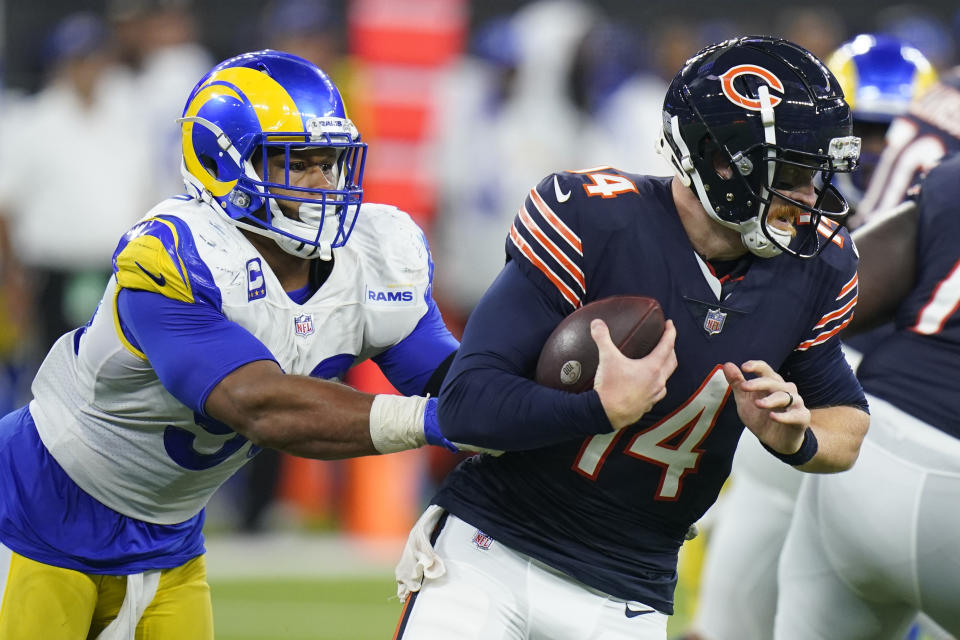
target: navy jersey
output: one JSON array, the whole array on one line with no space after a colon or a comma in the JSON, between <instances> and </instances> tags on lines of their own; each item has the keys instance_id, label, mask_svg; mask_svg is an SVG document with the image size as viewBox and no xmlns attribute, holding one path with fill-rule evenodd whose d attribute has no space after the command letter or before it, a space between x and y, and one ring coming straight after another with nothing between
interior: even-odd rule
<instances>
[{"instance_id":1,"label":"navy jersey","mask_svg":"<svg viewBox=\"0 0 960 640\"><path fill-rule=\"evenodd\" d=\"M915 284L898 308L895 318L895 331L866 353L857 374L866 390L931 425L960 438L960 292L960 211L956 208L960 197L960 155L955 155L931 171L921 186L917 235Z\"/></svg>"},{"instance_id":2,"label":"navy jersey","mask_svg":"<svg viewBox=\"0 0 960 640\"><path fill-rule=\"evenodd\" d=\"M848 235L843 230L817 259L802 261L786 255L764 260L748 256L749 265L739 282L723 284L693 250L673 204L669 178L651 178L605 168L551 175L534 188L516 217L507 242L508 263L469 319L459 353L440 393L440 418L447 438L510 450L503 457L471 457L450 474L433 501L507 545L607 593L671 613L678 551L688 527L713 503L727 475L742 428L721 364L762 358L796 384L809 407L847 404L865 407L863 393L842 356L836 334L849 322L857 296L856 255ZM542 343L561 319L587 302L614 295L642 295L656 298L677 329L676 349L679 365L667 384L667 395L636 424L613 434L594 390L578 395L544 388L531 381ZM571 424L579 415L581 437Z\"/></svg>"},{"instance_id":3,"label":"navy jersey","mask_svg":"<svg viewBox=\"0 0 960 640\"><path fill-rule=\"evenodd\" d=\"M960 150L960 71L956 71L945 77L911 104L907 114L894 119L886 135L886 144L852 227L861 225L873 212L887 210L904 201L926 173L943 158Z\"/></svg>"}]
</instances>

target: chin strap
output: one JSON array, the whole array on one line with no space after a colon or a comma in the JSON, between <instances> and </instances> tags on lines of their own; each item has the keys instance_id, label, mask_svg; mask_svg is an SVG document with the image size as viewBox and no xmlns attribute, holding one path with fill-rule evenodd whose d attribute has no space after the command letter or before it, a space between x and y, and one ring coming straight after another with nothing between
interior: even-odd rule
<instances>
[{"instance_id":1,"label":"chin strap","mask_svg":"<svg viewBox=\"0 0 960 640\"><path fill-rule=\"evenodd\" d=\"M761 228L760 218L754 218L741 224L739 228L744 246L753 254L761 258L770 258L781 254L782 250L767 237ZM767 224L767 230L777 241L785 246L792 240L792 235L787 231L779 229Z\"/></svg>"},{"instance_id":2,"label":"chin strap","mask_svg":"<svg viewBox=\"0 0 960 640\"><path fill-rule=\"evenodd\" d=\"M333 256L329 241L316 245L277 233L264 234L273 238L280 248L287 253L298 257L307 259L319 257L324 260L328 260ZM273 198L267 198L272 225L278 229L300 237L308 237L317 235L318 227L289 218L282 213L279 206ZM304 208L308 206L307 203L302 203L300 208L301 214ZM335 221L332 226L336 227Z\"/></svg>"}]
</instances>

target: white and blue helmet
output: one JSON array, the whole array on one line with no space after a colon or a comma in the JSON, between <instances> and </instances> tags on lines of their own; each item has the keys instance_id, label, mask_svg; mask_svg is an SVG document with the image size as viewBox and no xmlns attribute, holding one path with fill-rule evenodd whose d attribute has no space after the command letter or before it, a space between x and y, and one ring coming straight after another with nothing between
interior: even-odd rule
<instances>
[{"instance_id":1,"label":"white and blue helmet","mask_svg":"<svg viewBox=\"0 0 960 640\"><path fill-rule=\"evenodd\" d=\"M285 252L304 258L330 258L332 249L345 245L356 221L362 199L362 183L366 146L347 114L338 89L322 70L301 57L277 51L267 50L238 55L218 64L198 83L189 96L182 117L182 173L189 193L210 203L238 227L274 239ZM333 147L337 152L335 189L297 187L290 183L290 150ZM282 176L259 176L251 159L261 154L261 167L267 167L267 154L285 154L286 168ZM277 199L299 203L298 220L285 216L277 203ZM275 189L285 190L282 196L272 195Z\"/></svg>"},{"instance_id":2,"label":"white and blue helmet","mask_svg":"<svg viewBox=\"0 0 960 640\"><path fill-rule=\"evenodd\" d=\"M934 84L937 79L936 69L919 50L900 39L885 35L860 34L843 44L827 59L826 64L836 77L853 114L855 133L865 140L872 135L883 136L894 118L907 112L910 102ZM879 153L866 147L861 152L859 170L849 174L836 175L837 186L854 206L862 200L868 183L879 160Z\"/></svg>"}]
</instances>

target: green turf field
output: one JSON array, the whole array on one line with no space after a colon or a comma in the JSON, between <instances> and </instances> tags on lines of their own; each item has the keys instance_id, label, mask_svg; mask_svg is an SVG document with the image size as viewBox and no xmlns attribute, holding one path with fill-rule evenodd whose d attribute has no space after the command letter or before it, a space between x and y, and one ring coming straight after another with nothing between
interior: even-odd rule
<instances>
[{"instance_id":1,"label":"green turf field","mask_svg":"<svg viewBox=\"0 0 960 640\"><path fill-rule=\"evenodd\" d=\"M384 640L392 637L402 606L396 597L391 575L373 578L331 578L320 580L293 579L231 580L211 583L217 640L374 640Z\"/></svg>"},{"instance_id":2,"label":"green turf field","mask_svg":"<svg viewBox=\"0 0 960 640\"><path fill-rule=\"evenodd\" d=\"M230 580L211 582L217 640L389 640L393 635L402 606L395 596L394 584L390 573L380 577L359 578ZM675 616L671 620L670 629L683 629L684 616Z\"/></svg>"}]
</instances>

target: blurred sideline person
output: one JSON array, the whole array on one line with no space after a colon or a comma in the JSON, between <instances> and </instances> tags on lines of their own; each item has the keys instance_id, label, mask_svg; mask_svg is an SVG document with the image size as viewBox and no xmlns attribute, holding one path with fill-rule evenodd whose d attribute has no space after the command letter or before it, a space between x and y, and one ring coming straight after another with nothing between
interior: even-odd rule
<instances>
[{"instance_id":1,"label":"blurred sideline person","mask_svg":"<svg viewBox=\"0 0 960 640\"><path fill-rule=\"evenodd\" d=\"M893 215L880 215L854 234L862 259L860 271L861 307L850 329L862 330L893 317L896 330L865 354L857 372L873 411L872 424L856 467L834 478L804 478L780 562L780 583L775 638L785 640L900 640L921 610L953 636L960 636L960 536L960 510L956 509L960 488L960 397L957 388L957 368L960 361L960 218L956 206L960 195L960 156L953 156L932 170L921 184L918 204L899 208Z\"/></svg>"},{"instance_id":2,"label":"blurred sideline person","mask_svg":"<svg viewBox=\"0 0 960 640\"><path fill-rule=\"evenodd\" d=\"M408 598L396 638L515 638L664 640L673 605L678 551L692 525L717 498L744 427L784 463L809 472L837 472L852 466L869 420L863 393L843 357L836 334L850 319L856 300L856 254L841 221L850 209L830 181L832 172L853 170L859 150L848 107L824 64L803 48L778 38L746 37L710 46L692 57L673 80L663 101L662 151L677 175L658 179L603 167L551 174L529 191L506 240L507 264L474 311L440 396L439 413L446 435L508 452L501 456L473 456L452 472L414 528L396 572L401 598ZM531 380L544 340L564 317L588 302L621 293L657 298L669 320L660 342L648 356L634 361L620 354L600 320L590 327L600 353L594 389L578 395L543 387Z\"/></svg>"},{"instance_id":3,"label":"blurred sideline person","mask_svg":"<svg viewBox=\"0 0 960 640\"><path fill-rule=\"evenodd\" d=\"M491 20L476 32L469 55L451 69L443 84L437 136L437 170L440 198L437 225L438 294L445 308L465 320L503 265L503 256L489 250L501 242L515 215L514 198L552 169L612 164L640 173L667 175L669 168L653 149L660 130L659 108L667 83L640 68L640 55L634 42L637 35L612 22L594 5L572 0L542 0L528 4L512 15Z\"/></svg>"},{"instance_id":4,"label":"blurred sideline person","mask_svg":"<svg viewBox=\"0 0 960 640\"><path fill-rule=\"evenodd\" d=\"M701 577L697 610L687 638L691 640L768 640L772 639L777 593L777 565L803 475L774 459L750 438L744 438L735 456L730 488L723 496L709 534L707 556ZM887 127L893 118L906 112L912 98L928 88L934 73L929 64L917 50L891 38L863 34L842 45L826 62L834 73L853 112L854 131L862 138L861 167L848 174L838 174L833 181L855 207L863 193L860 173L872 171Z\"/></svg>"},{"instance_id":5,"label":"blurred sideline person","mask_svg":"<svg viewBox=\"0 0 960 640\"><path fill-rule=\"evenodd\" d=\"M218 487L264 446L323 459L387 453L444 441L437 426L434 394L457 346L431 297L432 263L422 232L404 212L382 204L361 204L365 145L348 117L336 87L321 70L299 57L268 50L240 55L215 66L190 92L182 117L182 173L190 193L162 201L123 236L113 256L114 274L90 323L59 338L35 378L31 404L0 419L0 635L2 639L69 637L133 638L214 638L202 531L205 504ZM363 394L337 383L353 364L373 358L396 387L412 397Z\"/></svg>"},{"instance_id":6,"label":"blurred sideline person","mask_svg":"<svg viewBox=\"0 0 960 640\"><path fill-rule=\"evenodd\" d=\"M265 8L261 17L260 32L268 48L283 50L306 59L328 72L332 77L337 78L343 71L339 68L345 63L345 22L340 4L330 0L272 0Z\"/></svg>"},{"instance_id":7,"label":"blurred sideline person","mask_svg":"<svg viewBox=\"0 0 960 640\"><path fill-rule=\"evenodd\" d=\"M30 295L35 358L39 359L60 335L90 319L110 273L110 256L118 238L151 203L147 130L133 105L141 105L113 56L105 23L91 13L77 12L62 18L47 37L45 51L49 77L39 92L16 102L4 116L4 134L0 141L0 251L5 283L26 279L18 295ZM62 157L70 160L61 172Z\"/></svg>"},{"instance_id":8,"label":"blurred sideline person","mask_svg":"<svg viewBox=\"0 0 960 640\"><path fill-rule=\"evenodd\" d=\"M197 28L191 0L109 0L106 13L117 42L121 61L126 64L137 100L137 112L141 120L141 126L154 133L149 156L151 183L150 202L156 202L182 190L182 179L177 170L180 154L180 129L176 122L182 110L182 96L190 91L196 78L201 77L215 62L198 39Z\"/></svg>"}]
</instances>

